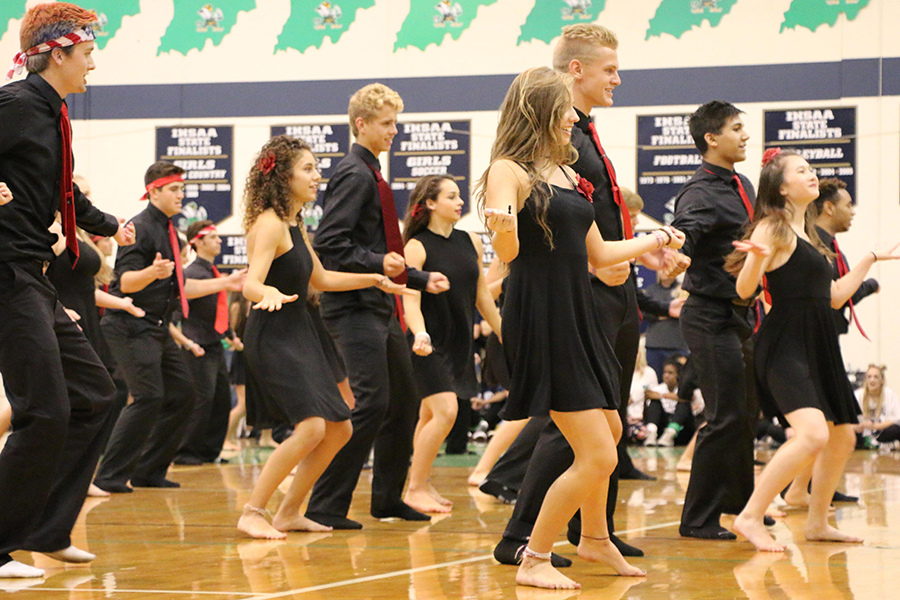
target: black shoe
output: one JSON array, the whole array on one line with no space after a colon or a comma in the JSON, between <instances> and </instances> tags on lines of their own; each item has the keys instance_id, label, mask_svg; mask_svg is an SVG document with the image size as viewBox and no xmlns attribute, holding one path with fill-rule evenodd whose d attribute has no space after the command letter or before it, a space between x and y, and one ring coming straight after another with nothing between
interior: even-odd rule
<instances>
[{"instance_id":1,"label":"black shoe","mask_svg":"<svg viewBox=\"0 0 900 600\"><path fill-rule=\"evenodd\" d=\"M517 499L518 492L497 482L486 479L479 486L479 490L484 493L495 497L501 502L505 504L514 504Z\"/></svg>"},{"instance_id":2,"label":"black shoe","mask_svg":"<svg viewBox=\"0 0 900 600\"><path fill-rule=\"evenodd\" d=\"M314 513L306 512L305 517L315 522L325 526L329 526L336 530L359 530L363 528L362 524L348 518L335 515L331 515L323 513Z\"/></svg>"},{"instance_id":3,"label":"black shoe","mask_svg":"<svg viewBox=\"0 0 900 600\"><path fill-rule=\"evenodd\" d=\"M373 517L377 519L397 518L408 521L431 521L431 516L418 511L401 501L399 504L386 508L377 509L372 507L370 512Z\"/></svg>"},{"instance_id":4,"label":"black shoe","mask_svg":"<svg viewBox=\"0 0 900 600\"><path fill-rule=\"evenodd\" d=\"M173 463L177 465L192 466L198 466L204 464L204 460L193 456L185 455L183 456L176 456Z\"/></svg>"},{"instance_id":5,"label":"black shoe","mask_svg":"<svg viewBox=\"0 0 900 600\"><path fill-rule=\"evenodd\" d=\"M125 483L115 483L111 482L107 483L103 483L96 481L93 483L99 488L104 491L114 494L133 493L134 490Z\"/></svg>"},{"instance_id":6,"label":"black shoe","mask_svg":"<svg viewBox=\"0 0 900 600\"><path fill-rule=\"evenodd\" d=\"M610 534L610 540L623 556L634 557L643 557L645 553L641 550L624 542L614 534ZM580 541L580 532L573 529L567 529L567 539L571 545L578 547Z\"/></svg>"},{"instance_id":7,"label":"black shoe","mask_svg":"<svg viewBox=\"0 0 900 600\"><path fill-rule=\"evenodd\" d=\"M832 502L839 502L856 503L859 501L859 497L847 495L842 493L838 491L835 491L833 497Z\"/></svg>"},{"instance_id":8,"label":"black shoe","mask_svg":"<svg viewBox=\"0 0 900 600\"><path fill-rule=\"evenodd\" d=\"M161 480L139 480L132 479L131 481L132 487L139 488L180 488L180 483L162 478Z\"/></svg>"},{"instance_id":9,"label":"black shoe","mask_svg":"<svg viewBox=\"0 0 900 600\"><path fill-rule=\"evenodd\" d=\"M765 515L764 518L764 525L767 527L771 527L775 525L776 523L775 519L769 515Z\"/></svg>"},{"instance_id":10,"label":"black shoe","mask_svg":"<svg viewBox=\"0 0 900 600\"><path fill-rule=\"evenodd\" d=\"M753 461L753 465L756 466L765 466L766 464L765 462L755 459Z\"/></svg>"},{"instance_id":11,"label":"black shoe","mask_svg":"<svg viewBox=\"0 0 900 600\"><path fill-rule=\"evenodd\" d=\"M494 558L501 564L515 566L521 564L522 556L526 544L520 542L509 538L502 538L493 551ZM552 553L551 556L551 565L556 568L566 568L571 566L572 561L565 557Z\"/></svg>"},{"instance_id":12,"label":"black shoe","mask_svg":"<svg viewBox=\"0 0 900 600\"><path fill-rule=\"evenodd\" d=\"M219 457L218 457L212 461L209 461L213 464L227 464L231 462L231 460L227 458Z\"/></svg>"},{"instance_id":13,"label":"black shoe","mask_svg":"<svg viewBox=\"0 0 900 600\"><path fill-rule=\"evenodd\" d=\"M738 538L735 534L717 525L703 528L694 528L682 524L679 528L679 534L683 537L690 537L699 539L718 540L734 540Z\"/></svg>"},{"instance_id":14,"label":"black shoe","mask_svg":"<svg viewBox=\"0 0 900 600\"><path fill-rule=\"evenodd\" d=\"M654 481L657 479L656 477L643 472L636 468L632 468L630 471L623 473L619 473L619 480L637 480Z\"/></svg>"}]
</instances>

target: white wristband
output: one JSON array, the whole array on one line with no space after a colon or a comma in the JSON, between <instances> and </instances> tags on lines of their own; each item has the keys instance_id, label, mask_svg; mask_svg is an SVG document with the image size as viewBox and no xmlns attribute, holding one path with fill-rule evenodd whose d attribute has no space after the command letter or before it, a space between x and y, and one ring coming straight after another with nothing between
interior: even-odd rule
<instances>
[{"instance_id":1,"label":"white wristband","mask_svg":"<svg viewBox=\"0 0 900 600\"><path fill-rule=\"evenodd\" d=\"M425 340L430 346L431 344L431 335L426 332L420 332L414 335L417 340L421 337L420 336L425 338Z\"/></svg>"}]
</instances>

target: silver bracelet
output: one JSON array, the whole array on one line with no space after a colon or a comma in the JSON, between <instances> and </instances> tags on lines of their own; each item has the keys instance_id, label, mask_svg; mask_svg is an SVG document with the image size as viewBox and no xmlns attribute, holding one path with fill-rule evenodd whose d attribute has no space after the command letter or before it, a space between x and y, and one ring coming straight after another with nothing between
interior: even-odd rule
<instances>
[{"instance_id":1,"label":"silver bracelet","mask_svg":"<svg viewBox=\"0 0 900 600\"><path fill-rule=\"evenodd\" d=\"M431 341L431 337L429 333L423 331L415 334L415 338L417 339L421 336L425 337L428 344L431 345L432 339Z\"/></svg>"}]
</instances>

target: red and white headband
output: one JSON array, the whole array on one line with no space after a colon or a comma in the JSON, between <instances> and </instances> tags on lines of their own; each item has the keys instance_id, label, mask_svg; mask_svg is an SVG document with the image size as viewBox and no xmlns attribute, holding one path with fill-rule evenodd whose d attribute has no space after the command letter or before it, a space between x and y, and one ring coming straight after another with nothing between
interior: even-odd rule
<instances>
[{"instance_id":1,"label":"red and white headband","mask_svg":"<svg viewBox=\"0 0 900 600\"><path fill-rule=\"evenodd\" d=\"M198 232L189 242L190 245L194 245L202 238L208 235L212 234L217 233L216 225L209 225Z\"/></svg>"},{"instance_id":2,"label":"red and white headband","mask_svg":"<svg viewBox=\"0 0 900 600\"><path fill-rule=\"evenodd\" d=\"M184 182L183 174L175 174L157 179L153 181L145 186L146 193L139 200L146 200L149 198L149 194L152 189L161 188L170 183L177 182Z\"/></svg>"},{"instance_id":3,"label":"red and white headband","mask_svg":"<svg viewBox=\"0 0 900 600\"><path fill-rule=\"evenodd\" d=\"M18 52L13 59L13 63L6 77L7 80L12 79L14 75L19 74L25 66L28 57L51 51L55 48L59 48L71 46L82 42L94 40L95 36L91 27L87 26L76 30L71 33L35 46L24 51Z\"/></svg>"}]
</instances>

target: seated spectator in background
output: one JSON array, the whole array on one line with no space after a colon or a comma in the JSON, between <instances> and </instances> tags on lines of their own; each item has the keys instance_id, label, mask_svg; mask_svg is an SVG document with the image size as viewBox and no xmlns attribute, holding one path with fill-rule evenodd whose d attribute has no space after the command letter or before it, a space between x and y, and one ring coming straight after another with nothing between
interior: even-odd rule
<instances>
[{"instance_id":1,"label":"seated spectator in background","mask_svg":"<svg viewBox=\"0 0 900 600\"><path fill-rule=\"evenodd\" d=\"M659 384L657 374L647 363L645 348L640 346L631 384L629 402L627 410L627 424L626 434L630 442L642 443L646 435L646 428L644 424L645 391Z\"/></svg>"},{"instance_id":2,"label":"seated spectator in background","mask_svg":"<svg viewBox=\"0 0 900 600\"><path fill-rule=\"evenodd\" d=\"M661 376L665 359L675 351L686 356L689 352L680 331L680 323L678 317L680 313L680 304L676 304L673 310L671 307L666 315L659 315L652 313L642 314L643 318L649 323L646 333L646 347L647 363L656 372L657 376ZM682 303L680 282L662 272L657 272L657 282L643 289L647 296L662 303L672 305L673 301L678 300Z\"/></svg>"},{"instance_id":3,"label":"seated spectator in background","mask_svg":"<svg viewBox=\"0 0 900 600\"><path fill-rule=\"evenodd\" d=\"M900 400L893 390L885 385L885 366L870 364L866 372L865 385L854 392L862 413L859 423L856 427L858 441L857 448L872 448L880 446L892 449L900 449Z\"/></svg>"},{"instance_id":4,"label":"seated spectator in background","mask_svg":"<svg viewBox=\"0 0 900 600\"><path fill-rule=\"evenodd\" d=\"M690 440L696 428L693 416L703 410L702 400L696 397L692 402L679 401L678 380L683 365L676 359L671 357L666 359L663 366L663 383L645 391L645 397L648 401L644 411L644 421L647 428L647 435L643 445L648 446L656 445L670 447L676 444L683 445Z\"/></svg>"}]
</instances>

